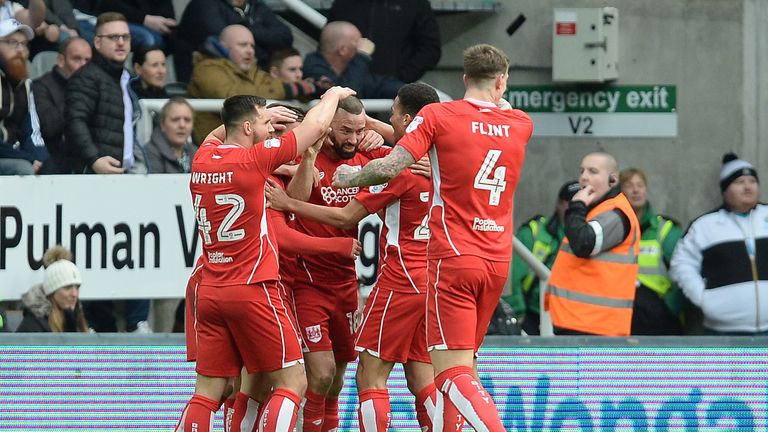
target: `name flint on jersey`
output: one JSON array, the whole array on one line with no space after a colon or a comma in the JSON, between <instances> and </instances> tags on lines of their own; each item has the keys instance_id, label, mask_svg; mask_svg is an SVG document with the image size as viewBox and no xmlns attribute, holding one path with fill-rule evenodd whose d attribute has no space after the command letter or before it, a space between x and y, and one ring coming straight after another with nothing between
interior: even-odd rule
<instances>
[{"instance_id":1,"label":"name flint on jersey","mask_svg":"<svg viewBox=\"0 0 768 432\"><path fill-rule=\"evenodd\" d=\"M474 217L472 229L476 231L487 232L504 232L506 228L502 225L497 225L496 221L492 219L485 219L478 217Z\"/></svg>"},{"instance_id":2,"label":"name flint on jersey","mask_svg":"<svg viewBox=\"0 0 768 432\"><path fill-rule=\"evenodd\" d=\"M330 186L323 186L320 190L323 200L329 205L335 203L340 203L345 204L350 202L358 193L360 189L359 187L349 187L336 189Z\"/></svg>"}]
</instances>

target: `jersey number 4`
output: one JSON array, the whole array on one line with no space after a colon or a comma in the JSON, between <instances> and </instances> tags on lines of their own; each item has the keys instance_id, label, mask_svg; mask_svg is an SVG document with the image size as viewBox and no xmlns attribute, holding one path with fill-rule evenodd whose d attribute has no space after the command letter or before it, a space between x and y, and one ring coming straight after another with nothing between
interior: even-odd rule
<instances>
[{"instance_id":1,"label":"jersey number 4","mask_svg":"<svg viewBox=\"0 0 768 432\"><path fill-rule=\"evenodd\" d=\"M488 190L490 193L489 204L493 206L499 206L501 194L505 189L507 184L505 180L506 170L506 166L496 166L501 155L502 151L493 149L488 151L482 164L474 179L474 188L481 190Z\"/></svg>"},{"instance_id":2,"label":"jersey number 4","mask_svg":"<svg viewBox=\"0 0 768 432\"><path fill-rule=\"evenodd\" d=\"M214 196L217 205L231 205L232 207L221 223L216 233L218 241L228 242L240 240L245 237L245 229L230 230L231 228L244 211L245 203L244 199L240 196L236 194L222 194ZM195 195L194 208L199 229L206 245L212 243L211 233L212 227L210 220L207 217L207 210L199 205L202 198L199 194Z\"/></svg>"}]
</instances>

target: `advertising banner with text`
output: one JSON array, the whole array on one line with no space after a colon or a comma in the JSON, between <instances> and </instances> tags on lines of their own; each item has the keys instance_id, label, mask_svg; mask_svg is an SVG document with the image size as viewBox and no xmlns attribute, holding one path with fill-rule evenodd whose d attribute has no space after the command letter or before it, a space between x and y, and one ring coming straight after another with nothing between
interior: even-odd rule
<instances>
[{"instance_id":1,"label":"advertising banner with text","mask_svg":"<svg viewBox=\"0 0 768 432\"><path fill-rule=\"evenodd\" d=\"M183 298L187 279L201 251L201 247L188 185L189 175L137 175L105 176L95 175L0 177L0 300L18 299L30 286L43 281L42 256L48 247L59 243L70 250L82 276L81 297L85 299L106 298ZM363 255L358 264L361 281L368 284L375 280L378 257L378 218L369 218L361 223L361 239L365 242Z\"/></svg>"}]
</instances>

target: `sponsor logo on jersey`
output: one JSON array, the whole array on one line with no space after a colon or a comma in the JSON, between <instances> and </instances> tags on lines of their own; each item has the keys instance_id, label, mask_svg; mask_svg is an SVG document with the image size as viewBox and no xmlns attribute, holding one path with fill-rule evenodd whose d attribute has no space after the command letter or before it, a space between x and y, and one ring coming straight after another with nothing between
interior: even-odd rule
<instances>
[{"instance_id":1,"label":"sponsor logo on jersey","mask_svg":"<svg viewBox=\"0 0 768 432\"><path fill-rule=\"evenodd\" d=\"M280 139L276 138L272 138L264 141L264 147L268 149L271 148L276 148L280 147L281 144Z\"/></svg>"},{"instance_id":2,"label":"sponsor logo on jersey","mask_svg":"<svg viewBox=\"0 0 768 432\"><path fill-rule=\"evenodd\" d=\"M380 193L386 188L387 184L388 183L383 183L385 184L377 185L373 185L369 187L369 189L370 193L374 193L375 194Z\"/></svg>"},{"instance_id":3,"label":"sponsor logo on jersey","mask_svg":"<svg viewBox=\"0 0 768 432\"><path fill-rule=\"evenodd\" d=\"M506 228L502 225L498 225L495 220L491 219L485 219L478 217L474 217L472 229L476 231L487 232L504 232Z\"/></svg>"},{"instance_id":4,"label":"sponsor logo on jersey","mask_svg":"<svg viewBox=\"0 0 768 432\"><path fill-rule=\"evenodd\" d=\"M233 260L233 258L229 256L225 256L223 252L208 252L208 262L212 264L216 264L231 263Z\"/></svg>"},{"instance_id":5,"label":"sponsor logo on jersey","mask_svg":"<svg viewBox=\"0 0 768 432\"><path fill-rule=\"evenodd\" d=\"M360 187L350 187L337 189L330 186L322 186L320 190L324 202L329 205L336 203L345 204L350 202L359 191Z\"/></svg>"},{"instance_id":6,"label":"sponsor logo on jersey","mask_svg":"<svg viewBox=\"0 0 768 432\"><path fill-rule=\"evenodd\" d=\"M429 201L429 198L430 192L420 192L419 197L421 202L425 202L425 203Z\"/></svg>"},{"instance_id":7,"label":"sponsor logo on jersey","mask_svg":"<svg viewBox=\"0 0 768 432\"><path fill-rule=\"evenodd\" d=\"M318 343L322 338L322 334L320 325L310 326L305 328L305 331L308 341L312 343Z\"/></svg>"},{"instance_id":8,"label":"sponsor logo on jersey","mask_svg":"<svg viewBox=\"0 0 768 432\"><path fill-rule=\"evenodd\" d=\"M423 123L424 119L422 116L417 116L413 118L413 119L406 129L406 133L410 133L417 129L420 124Z\"/></svg>"}]
</instances>

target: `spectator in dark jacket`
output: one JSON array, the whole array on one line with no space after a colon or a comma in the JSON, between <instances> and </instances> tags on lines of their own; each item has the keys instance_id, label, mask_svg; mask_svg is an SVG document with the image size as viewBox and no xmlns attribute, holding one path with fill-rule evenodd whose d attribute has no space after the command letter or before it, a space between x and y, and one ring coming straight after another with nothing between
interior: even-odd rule
<instances>
[{"instance_id":1,"label":"spectator in dark jacket","mask_svg":"<svg viewBox=\"0 0 768 432\"><path fill-rule=\"evenodd\" d=\"M39 122L31 90L31 82L27 78L28 44L33 35L32 29L12 18L0 21L0 104L0 175L21 175L37 173L48 156L39 128Z\"/></svg>"},{"instance_id":2,"label":"spectator in dark jacket","mask_svg":"<svg viewBox=\"0 0 768 432\"><path fill-rule=\"evenodd\" d=\"M44 282L33 286L22 296L23 318L15 332L88 332L89 330L79 298L79 290L82 283L79 271L75 264L71 262L71 253L66 249L60 246L54 246L46 251L43 257L43 263L46 268Z\"/></svg>"},{"instance_id":3,"label":"spectator in dark jacket","mask_svg":"<svg viewBox=\"0 0 768 432\"><path fill-rule=\"evenodd\" d=\"M240 24L250 29L254 37L256 58L261 69L268 70L268 63L270 56L275 50L292 46L293 38L289 28L260 0L191 0L183 13L179 27L179 45L174 55L177 77L179 82L188 82L192 69L192 53L210 36L217 36L226 27L233 24ZM182 40L187 43L183 46Z\"/></svg>"},{"instance_id":4,"label":"spectator in dark jacket","mask_svg":"<svg viewBox=\"0 0 768 432\"><path fill-rule=\"evenodd\" d=\"M441 56L441 42L439 28L430 4L429 0L335 0L330 11L329 21L348 21L355 25L365 37L373 41L377 48L373 54L370 69L372 73L394 76L407 83L420 79L425 73L436 66Z\"/></svg>"},{"instance_id":5,"label":"spectator in dark jacket","mask_svg":"<svg viewBox=\"0 0 768 432\"><path fill-rule=\"evenodd\" d=\"M127 85L131 74L122 66L129 52L130 36L127 23L122 15L117 13L106 13L99 16L94 43L93 60L72 76L68 82L66 99L67 111L66 138L68 149L79 163L78 168L90 173L114 174L145 171L142 150L134 140L134 124L139 114L138 102L132 97Z\"/></svg>"},{"instance_id":6,"label":"spectator in dark jacket","mask_svg":"<svg viewBox=\"0 0 768 432\"><path fill-rule=\"evenodd\" d=\"M177 24L172 0L102 0L98 9L99 13L112 12L117 12L125 16L132 36L131 46L134 51L142 46L155 45L164 48L168 45L170 36Z\"/></svg>"},{"instance_id":7,"label":"spectator in dark jacket","mask_svg":"<svg viewBox=\"0 0 768 432\"><path fill-rule=\"evenodd\" d=\"M166 57L160 46L143 46L136 50L133 57L133 71L138 76L131 81L131 87L138 99L153 98L166 99L170 97L164 87L166 83L167 73Z\"/></svg>"},{"instance_id":8,"label":"spectator in dark jacket","mask_svg":"<svg viewBox=\"0 0 768 432\"><path fill-rule=\"evenodd\" d=\"M47 148L51 156L45 164L44 172L48 174L65 174L72 173L74 168L73 162L65 151L64 136L65 126L66 88L67 82L73 74L91 60L92 52L90 45L87 41L78 37L67 39L61 46L56 65L53 69L34 81L32 85L40 124L40 129Z\"/></svg>"},{"instance_id":9,"label":"spectator in dark jacket","mask_svg":"<svg viewBox=\"0 0 768 432\"><path fill-rule=\"evenodd\" d=\"M319 80L329 80L334 85L349 87L355 90L359 98L378 98L393 99L404 83L393 77L373 74L369 70L371 55L375 48L374 44L369 40L362 37L359 31L352 23L337 21L329 23L322 29L318 50L307 55L304 62L303 77Z\"/></svg>"},{"instance_id":10,"label":"spectator in dark jacket","mask_svg":"<svg viewBox=\"0 0 768 432\"><path fill-rule=\"evenodd\" d=\"M148 168L150 173L189 173L191 169L191 163L197 149L193 142L191 137L193 125L193 110L190 104L182 97L177 96L170 99L163 107L160 113L160 126L155 128L149 142L145 145L148 155Z\"/></svg>"}]
</instances>

